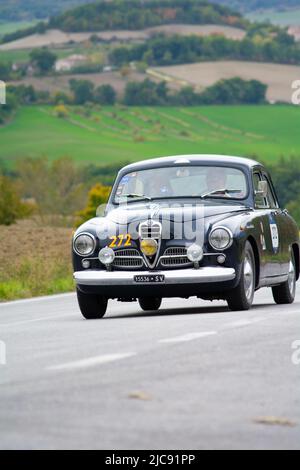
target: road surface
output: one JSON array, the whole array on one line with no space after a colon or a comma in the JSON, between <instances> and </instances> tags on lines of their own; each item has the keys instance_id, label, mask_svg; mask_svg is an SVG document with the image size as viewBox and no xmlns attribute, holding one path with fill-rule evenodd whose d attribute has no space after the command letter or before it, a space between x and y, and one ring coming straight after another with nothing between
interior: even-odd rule
<instances>
[{"instance_id":1,"label":"road surface","mask_svg":"<svg viewBox=\"0 0 300 470\"><path fill-rule=\"evenodd\" d=\"M4 363L6 350L6 365L0 365L0 449L163 449L300 448L300 366L292 362L292 344L300 338L300 284L294 305L278 306L273 303L270 289L264 289L256 294L254 308L248 312L229 312L224 302L206 302L195 300L165 299L159 313L142 313L137 303L123 305L111 300L107 316L103 320L87 321L81 317L74 294L0 304L0 346Z\"/></svg>"}]
</instances>

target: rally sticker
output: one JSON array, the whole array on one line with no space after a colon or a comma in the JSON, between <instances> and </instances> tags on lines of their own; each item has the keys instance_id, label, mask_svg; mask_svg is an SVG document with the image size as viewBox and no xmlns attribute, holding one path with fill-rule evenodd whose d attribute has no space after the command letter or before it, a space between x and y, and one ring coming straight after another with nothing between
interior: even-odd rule
<instances>
[{"instance_id":1,"label":"rally sticker","mask_svg":"<svg viewBox=\"0 0 300 470\"><path fill-rule=\"evenodd\" d=\"M276 250L279 248L279 237L278 228L276 223L271 223L270 226L273 249Z\"/></svg>"}]
</instances>

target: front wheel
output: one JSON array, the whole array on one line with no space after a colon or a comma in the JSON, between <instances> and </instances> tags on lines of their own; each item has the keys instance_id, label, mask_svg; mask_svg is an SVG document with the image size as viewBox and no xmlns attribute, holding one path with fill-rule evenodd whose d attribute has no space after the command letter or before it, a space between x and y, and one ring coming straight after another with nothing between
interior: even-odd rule
<instances>
[{"instance_id":1,"label":"front wheel","mask_svg":"<svg viewBox=\"0 0 300 470\"><path fill-rule=\"evenodd\" d=\"M291 257L289 265L289 272L287 281L279 285L272 288L273 297L275 302L278 304L289 304L293 303L295 299L296 289L296 273L295 260L293 252L291 252Z\"/></svg>"},{"instance_id":2,"label":"front wheel","mask_svg":"<svg viewBox=\"0 0 300 470\"><path fill-rule=\"evenodd\" d=\"M145 311L152 311L157 310L159 309L161 305L162 299L158 297L152 297L150 298L140 298L138 299L140 307Z\"/></svg>"},{"instance_id":3,"label":"front wheel","mask_svg":"<svg viewBox=\"0 0 300 470\"><path fill-rule=\"evenodd\" d=\"M245 245L242 268L241 277L239 283L236 288L229 292L227 298L227 302L230 310L235 311L243 310L247 310L251 308L253 301L255 289L255 260L253 250L251 245L248 240Z\"/></svg>"},{"instance_id":4,"label":"front wheel","mask_svg":"<svg viewBox=\"0 0 300 470\"><path fill-rule=\"evenodd\" d=\"M99 319L103 317L106 313L108 300L101 296L94 294L86 294L82 292L77 288L77 297L80 309L83 316L87 319Z\"/></svg>"}]
</instances>

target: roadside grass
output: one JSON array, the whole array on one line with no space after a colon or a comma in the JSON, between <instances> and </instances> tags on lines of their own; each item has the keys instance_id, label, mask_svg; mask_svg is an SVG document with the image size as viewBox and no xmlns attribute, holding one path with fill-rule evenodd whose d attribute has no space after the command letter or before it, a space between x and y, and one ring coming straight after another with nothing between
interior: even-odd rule
<instances>
[{"instance_id":1,"label":"roadside grass","mask_svg":"<svg viewBox=\"0 0 300 470\"><path fill-rule=\"evenodd\" d=\"M1 240L6 241L7 251L0 253L0 301L4 301L65 292L72 291L74 288L72 277L71 256L71 238L72 230L59 227L38 226L35 221L27 220L8 227L4 226L0 226L0 236Z\"/></svg>"},{"instance_id":2,"label":"roadside grass","mask_svg":"<svg viewBox=\"0 0 300 470\"><path fill-rule=\"evenodd\" d=\"M264 106L218 106L188 107L127 107L123 106L107 107L68 107L68 115L65 119L57 117L52 106L28 106L19 109L14 120L0 128L1 158L8 167L13 167L16 160L26 157L47 157L54 159L68 155L79 163L89 163L102 164L120 161L133 161L157 156L196 153L215 153L257 157L265 162L278 160L281 156L299 155L300 145L299 120L300 116L300 107L285 105Z\"/></svg>"}]
</instances>

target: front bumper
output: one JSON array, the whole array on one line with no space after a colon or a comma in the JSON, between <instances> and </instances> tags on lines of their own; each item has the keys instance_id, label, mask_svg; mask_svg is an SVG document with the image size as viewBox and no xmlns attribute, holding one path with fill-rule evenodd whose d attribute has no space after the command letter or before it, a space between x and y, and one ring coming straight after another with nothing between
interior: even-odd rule
<instances>
[{"instance_id":1,"label":"front bumper","mask_svg":"<svg viewBox=\"0 0 300 470\"><path fill-rule=\"evenodd\" d=\"M169 286L174 284L175 290L177 285L186 285L214 283L229 281L235 279L236 275L235 269L223 267L204 267L197 269L166 270L158 271L112 271L96 270L78 271L74 273L73 277L77 285L88 286L107 286L111 287L124 286L142 286L152 285L159 286L163 289L165 285ZM134 281L134 276L139 276L152 275L165 275L165 283L153 284L149 282L141 284Z\"/></svg>"}]
</instances>

